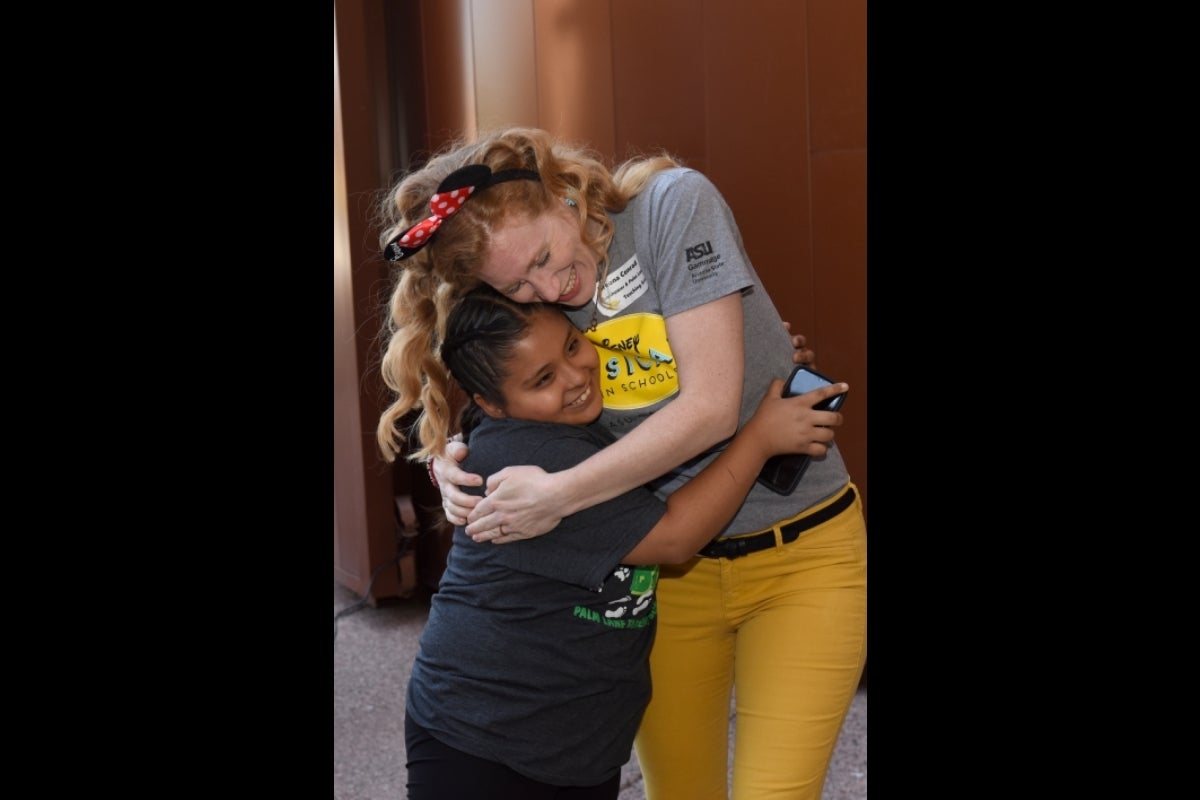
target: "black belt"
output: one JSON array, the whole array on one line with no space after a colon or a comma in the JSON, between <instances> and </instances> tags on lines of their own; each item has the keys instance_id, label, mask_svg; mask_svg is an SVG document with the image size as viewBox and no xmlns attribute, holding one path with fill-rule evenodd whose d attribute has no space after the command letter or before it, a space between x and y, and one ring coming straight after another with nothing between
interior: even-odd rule
<instances>
[{"instance_id":1,"label":"black belt","mask_svg":"<svg viewBox=\"0 0 1200 800\"><path fill-rule=\"evenodd\" d=\"M724 558L733 559L776 546L775 529L771 528L763 532L735 538L715 539L698 552L699 556L710 558ZM854 488L849 488L839 499L816 512L780 527L782 543L788 544L796 540L800 533L832 519L850 506L855 499Z\"/></svg>"}]
</instances>

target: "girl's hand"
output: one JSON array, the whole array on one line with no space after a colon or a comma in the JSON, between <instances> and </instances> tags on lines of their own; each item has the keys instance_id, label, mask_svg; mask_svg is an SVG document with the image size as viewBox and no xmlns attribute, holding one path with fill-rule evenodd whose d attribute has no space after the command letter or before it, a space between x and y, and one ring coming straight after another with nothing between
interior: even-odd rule
<instances>
[{"instance_id":1,"label":"girl's hand","mask_svg":"<svg viewBox=\"0 0 1200 800\"><path fill-rule=\"evenodd\" d=\"M747 425L747 433L755 436L768 456L789 453L805 454L815 457L824 456L834 438L834 428L843 424L843 418L839 411L814 410L812 406L849 389L846 383L834 383L787 399L781 396L783 381L775 379Z\"/></svg>"}]
</instances>

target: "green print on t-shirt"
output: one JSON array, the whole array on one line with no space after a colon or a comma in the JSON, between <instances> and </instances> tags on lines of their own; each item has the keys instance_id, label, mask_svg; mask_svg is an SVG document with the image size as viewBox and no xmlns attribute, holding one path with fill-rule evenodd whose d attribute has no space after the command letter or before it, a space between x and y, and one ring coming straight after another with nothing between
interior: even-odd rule
<instances>
[{"instance_id":1,"label":"green print on t-shirt","mask_svg":"<svg viewBox=\"0 0 1200 800\"><path fill-rule=\"evenodd\" d=\"M658 581L659 565L647 565L637 566L621 565L613 572L613 580L627 584L630 592L617 600L611 601L602 613L593 608L577 605L572 609L574 617L600 623L610 627L627 629L632 628L643 628L656 617L656 606L653 595Z\"/></svg>"},{"instance_id":2,"label":"green print on t-shirt","mask_svg":"<svg viewBox=\"0 0 1200 800\"><path fill-rule=\"evenodd\" d=\"M660 570L658 565L646 565L635 567L630 586L631 593L635 595L639 595L655 590Z\"/></svg>"},{"instance_id":3,"label":"green print on t-shirt","mask_svg":"<svg viewBox=\"0 0 1200 800\"><path fill-rule=\"evenodd\" d=\"M639 629L645 627L656 618L657 608L656 604L650 608L649 613L645 616L633 618L610 618L602 615L593 609L581 606L576 606L573 614L576 618L580 618L599 623L611 628L628 629Z\"/></svg>"}]
</instances>

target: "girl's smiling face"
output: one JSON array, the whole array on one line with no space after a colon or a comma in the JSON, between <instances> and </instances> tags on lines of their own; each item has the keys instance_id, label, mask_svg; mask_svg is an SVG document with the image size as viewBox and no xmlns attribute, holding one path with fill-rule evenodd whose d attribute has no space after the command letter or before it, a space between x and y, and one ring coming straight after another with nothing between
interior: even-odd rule
<instances>
[{"instance_id":1,"label":"girl's smiling face","mask_svg":"<svg viewBox=\"0 0 1200 800\"><path fill-rule=\"evenodd\" d=\"M595 347L558 309L546 308L534 313L527 331L503 365L506 375L500 387L505 401L503 409L475 394L475 400L490 416L579 425L591 423L598 418L603 408L599 382L599 356Z\"/></svg>"}]
</instances>

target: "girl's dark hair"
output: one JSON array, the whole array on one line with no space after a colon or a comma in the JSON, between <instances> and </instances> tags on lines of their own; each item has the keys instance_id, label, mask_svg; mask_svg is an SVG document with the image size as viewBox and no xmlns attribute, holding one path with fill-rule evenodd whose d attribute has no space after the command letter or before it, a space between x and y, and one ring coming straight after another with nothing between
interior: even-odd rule
<instances>
[{"instance_id":1,"label":"girl's dark hair","mask_svg":"<svg viewBox=\"0 0 1200 800\"><path fill-rule=\"evenodd\" d=\"M500 386L508 374L505 367L519 341L526 335L532 317L548 306L542 303L517 303L485 284L467 293L452 309L447 319L445 336L440 349L441 358L451 375L465 391L469 399L461 414L460 422L464 440L483 418L484 412L474 400L475 393L501 408L507 406Z\"/></svg>"}]
</instances>

